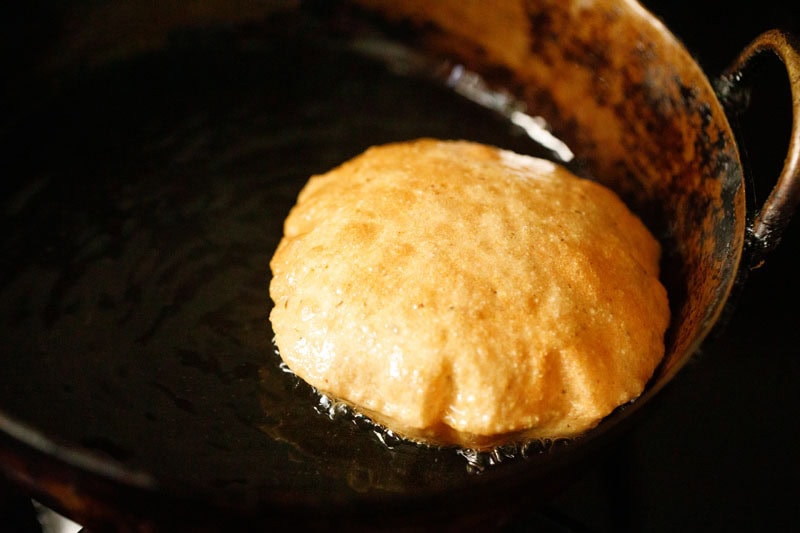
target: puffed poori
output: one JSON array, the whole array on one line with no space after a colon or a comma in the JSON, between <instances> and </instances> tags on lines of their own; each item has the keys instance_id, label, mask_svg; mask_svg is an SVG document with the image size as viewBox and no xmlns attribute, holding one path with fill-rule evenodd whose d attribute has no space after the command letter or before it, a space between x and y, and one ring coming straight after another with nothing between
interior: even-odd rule
<instances>
[{"instance_id":1,"label":"puffed poori","mask_svg":"<svg viewBox=\"0 0 800 533\"><path fill-rule=\"evenodd\" d=\"M428 443L479 448L497 445L512 437L539 438L571 437L587 431L617 407L639 396L664 354L664 334L670 320L667 294L659 279L660 245L644 225L613 192L554 163L473 142L421 139L375 147L330 171L310 178L285 222L284 235L272 259L270 293L274 303L270 318L280 356L293 372L322 393L346 403L401 436Z\"/></svg>"}]
</instances>

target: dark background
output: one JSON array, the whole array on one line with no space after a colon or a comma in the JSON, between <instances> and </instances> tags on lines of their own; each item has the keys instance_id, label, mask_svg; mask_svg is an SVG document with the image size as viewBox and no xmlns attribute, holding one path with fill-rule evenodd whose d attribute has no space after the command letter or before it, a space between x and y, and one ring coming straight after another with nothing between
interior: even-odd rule
<instances>
[{"instance_id":1,"label":"dark background","mask_svg":"<svg viewBox=\"0 0 800 533\"><path fill-rule=\"evenodd\" d=\"M751 273L729 320L715 331L691 362L652 404L640 424L595 468L517 530L590 531L794 531L800 523L800 432L798 426L800 411L800 220L794 219L778 248L761 268ZM713 1L680 2L651 0L644 2L680 38L712 80L717 76L753 38L767 29L780 28L800 35L800 3L789 1L770 0L745 2ZM741 147L750 168L758 206L773 185L786 155L791 124L790 93L785 70L777 59L766 57L759 66L750 107L741 120Z\"/></svg>"}]
</instances>

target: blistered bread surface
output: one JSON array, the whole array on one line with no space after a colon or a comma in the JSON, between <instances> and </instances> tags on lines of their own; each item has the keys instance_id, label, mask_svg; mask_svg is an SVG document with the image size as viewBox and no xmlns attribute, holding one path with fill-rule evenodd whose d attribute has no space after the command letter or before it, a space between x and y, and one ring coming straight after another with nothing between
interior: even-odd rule
<instances>
[{"instance_id":1,"label":"blistered bread surface","mask_svg":"<svg viewBox=\"0 0 800 533\"><path fill-rule=\"evenodd\" d=\"M285 234L271 262L273 309L270 316L279 353L291 370L321 392L344 401L401 435L429 442L477 447L499 443L504 436L523 433L529 437L570 437L588 430L617 407L639 396L664 353L663 337L670 318L666 292L659 280L659 243L613 192L550 162L470 142L421 140L375 147L325 174L311 177L285 222Z\"/></svg>"}]
</instances>

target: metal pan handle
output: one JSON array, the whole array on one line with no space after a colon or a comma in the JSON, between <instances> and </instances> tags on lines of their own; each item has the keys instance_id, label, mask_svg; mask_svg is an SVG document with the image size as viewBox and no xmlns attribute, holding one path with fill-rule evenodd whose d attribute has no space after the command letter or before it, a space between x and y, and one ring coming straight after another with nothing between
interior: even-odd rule
<instances>
[{"instance_id":1,"label":"metal pan handle","mask_svg":"<svg viewBox=\"0 0 800 533\"><path fill-rule=\"evenodd\" d=\"M747 46L729 68L722 74L717 84L717 91L723 105L728 113L739 113L745 107L752 80L748 79L748 68L753 58L765 52L773 52L784 64L789 78L791 94L791 105L793 116L788 152L783 167L776 184L755 217L750 237L752 246L752 265L759 265L765 256L777 247L783 232L800 201L800 41L792 35L779 30L770 30L760 35Z\"/></svg>"}]
</instances>

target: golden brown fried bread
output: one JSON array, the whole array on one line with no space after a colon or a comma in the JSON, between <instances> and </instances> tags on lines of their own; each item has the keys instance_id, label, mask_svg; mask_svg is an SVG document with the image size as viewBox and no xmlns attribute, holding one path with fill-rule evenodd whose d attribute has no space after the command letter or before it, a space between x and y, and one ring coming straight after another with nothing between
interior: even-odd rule
<instances>
[{"instance_id":1,"label":"golden brown fried bread","mask_svg":"<svg viewBox=\"0 0 800 533\"><path fill-rule=\"evenodd\" d=\"M616 407L638 396L664 354L663 335L670 319L666 291L658 279L660 244L611 190L575 176L553 163L470 142L422 140L375 147L325 174L310 178L285 223L285 234L270 264L274 275L269 289L275 305L270 316L279 352L291 370L321 392L348 403L400 435L437 444L453 444L478 448L497 444L511 435L531 437L568 437L593 427Z\"/></svg>"}]
</instances>

